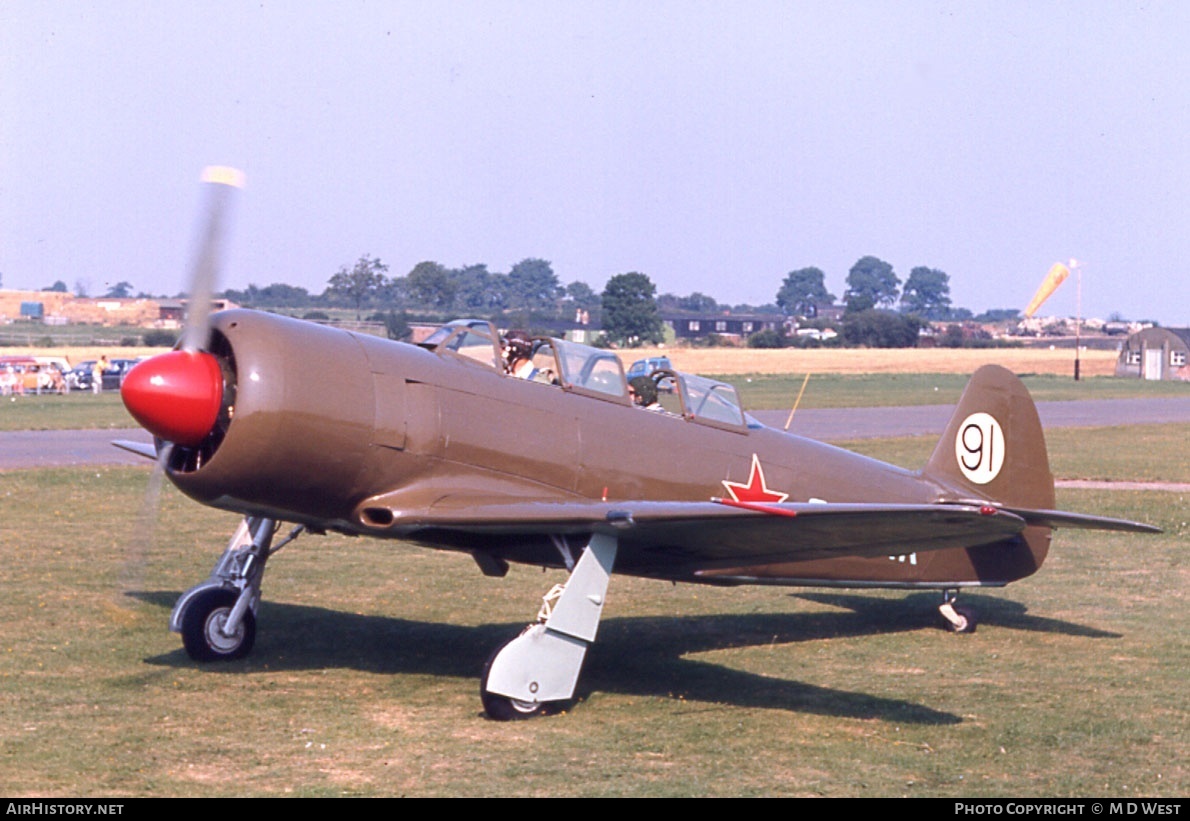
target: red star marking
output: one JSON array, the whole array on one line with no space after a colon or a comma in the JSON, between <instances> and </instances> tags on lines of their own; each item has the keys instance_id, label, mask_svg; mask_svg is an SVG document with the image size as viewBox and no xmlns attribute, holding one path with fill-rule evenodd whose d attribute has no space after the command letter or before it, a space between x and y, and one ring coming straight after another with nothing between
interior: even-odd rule
<instances>
[{"instance_id":1,"label":"red star marking","mask_svg":"<svg viewBox=\"0 0 1190 821\"><path fill-rule=\"evenodd\" d=\"M750 475L747 484L740 483L723 480L722 483L735 502L768 502L779 503L785 501L790 494L772 491L767 488L763 472L757 455L753 453Z\"/></svg>"}]
</instances>

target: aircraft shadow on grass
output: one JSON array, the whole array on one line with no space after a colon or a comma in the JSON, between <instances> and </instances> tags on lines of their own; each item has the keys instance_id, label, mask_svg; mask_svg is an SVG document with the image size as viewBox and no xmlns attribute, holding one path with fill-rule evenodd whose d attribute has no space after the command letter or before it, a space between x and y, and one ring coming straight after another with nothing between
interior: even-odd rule
<instances>
[{"instance_id":1,"label":"aircraft shadow on grass","mask_svg":"<svg viewBox=\"0 0 1190 821\"><path fill-rule=\"evenodd\" d=\"M834 716L933 725L961 723L958 716L907 701L836 689L736 670L689 656L714 651L912 631L937 625L936 594L915 594L897 600L844 594L797 594L797 598L841 608L844 612L732 614L686 616L605 618L587 660L578 697L584 699L596 692L613 692ZM260 632L253 655L244 661L206 666L213 673L248 673L261 670L294 670L343 667L381 674L409 673L478 678L492 647L517 634L522 623L466 626L346 612L273 601L262 603L262 616L269 628ZM1009 628L1107 638L1116 634L1050 619L1029 616L1021 603L977 595L964 598L979 608L983 623ZM173 607L178 591L152 591L129 594L145 602L165 608ZM149 664L193 667L181 646L175 651L145 659ZM792 651L788 660L792 669L802 663Z\"/></svg>"},{"instance_id":2,"label":"aircraft shadow on grass","mask_svg":"<svg viewBox=\"0 0 1190 821\"><path fill-rule=\"evenodd\" d=\"M854 624L854 631L838 635L862 635L874 632L901 631L926 626L925 622L915 622L905 611L928 613L929 624L937 625L936 611L937 593L918 593L895 599L874 598L860 594L821 592L789 594L794 598L852 611L855 619L851 622L845 621L845 614L836 614L840 628L849 623ZM1058 633L1066 635L1093 638L1120 638L1122 634L1060 620L1030 615L1024 604L991 596L963 593L963 602L978 612L980 624L1024 631Z\"/></svg>"}]
</instances>

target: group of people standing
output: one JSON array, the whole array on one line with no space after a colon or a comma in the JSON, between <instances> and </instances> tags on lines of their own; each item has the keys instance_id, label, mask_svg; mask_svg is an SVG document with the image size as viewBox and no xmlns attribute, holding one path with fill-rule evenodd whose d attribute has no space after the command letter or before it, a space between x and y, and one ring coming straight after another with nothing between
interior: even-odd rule
<instances>
[{"instance_id":1,"label":"group of people standing","mask_svg":"<svg viewBox=\"0 0 1190 821\"><path fill-rule=\"evenodd\" d=\"M15 395L51 393L66 394L68 390L65 376L56 364L15 365L14 366L0 365L0 395Z\"/></svg>"},{"instance_id":2,"label":"group of people standing","mask_svg":"<svg viewBox=\"0 0 1190 821\"><path fill-rule=\"evenodd\" d=\"M80 372L90 376L90 388L95 395L103 392L103 376L113 367L105 355L91 364L89 370L84 367L72 371L69 379L67 372L69 366L64 359L46 357L40 360L33 357L19 357L13 356L0 358L0 395L9 396L52 393L67 394L71 388L82 388L86 383L80 376Z\"/></svg>"}]
</instances>

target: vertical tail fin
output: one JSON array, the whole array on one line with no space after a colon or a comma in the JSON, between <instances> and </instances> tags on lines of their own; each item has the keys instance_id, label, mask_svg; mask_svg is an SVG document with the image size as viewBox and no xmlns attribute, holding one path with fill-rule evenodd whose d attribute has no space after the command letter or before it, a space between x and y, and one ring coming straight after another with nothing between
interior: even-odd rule
<instances>
[{"instance_id":1,"label":"vertical tail fin","mask_svg":"<svg viewBox=\"0 0 1190 821\"><path fill-rule=\"evenodd\" d=\"M969 381L945 431L921 474L939 485L941 501L990 500L1021 517L1028 523L1017 539L966 550L976 578L984 584L1001 584L1030 575L1042 566L1048 553L1052 527L1070 527L1140 532L1160 532L1157 528L1140 523L1054 510L1054 480L1049 468L1043 429L1033 400L1020 380L1008 370L990 364L979 369Z\"/></svg>"},{"instance_id":2,"label":"vertical tail fin","mask_svg":"<svg viewBox=\"0 0 1190 821\"><path fill-rule=\"evenodd\" d=\"M993 500L1009 507L1049 509L1054 506L1054 483L1049 467L1044 434L1035 405L1023 383L1011 372L999 366L987 365L979 369L971 378L946 429L923 471L925 475L954 492L956 498L979 498Z\"/></svg>"}]
</instances>

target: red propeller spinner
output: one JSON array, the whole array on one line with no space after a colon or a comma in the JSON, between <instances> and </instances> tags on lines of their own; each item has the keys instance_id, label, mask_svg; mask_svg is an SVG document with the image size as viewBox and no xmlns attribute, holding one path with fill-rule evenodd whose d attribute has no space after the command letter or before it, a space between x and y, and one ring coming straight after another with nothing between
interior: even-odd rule
<instances>
[{"instance_id":1,"label":"red propeller spinner","mask_svg":"<svg viewBox=\"0 0 1190 821\"><path fill-rule=\"evenodd\" d=\"M158 438L184 446L194 447L200 444L215 426L223 399L223 383L221 369L215 356L205 352L176 350L150 359L135 366L126 376L121 389L121 397L130 414L147 430Z\"/></svg>"}]
</instances>

